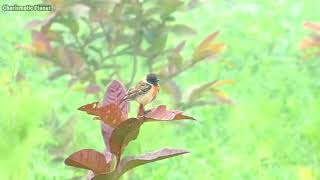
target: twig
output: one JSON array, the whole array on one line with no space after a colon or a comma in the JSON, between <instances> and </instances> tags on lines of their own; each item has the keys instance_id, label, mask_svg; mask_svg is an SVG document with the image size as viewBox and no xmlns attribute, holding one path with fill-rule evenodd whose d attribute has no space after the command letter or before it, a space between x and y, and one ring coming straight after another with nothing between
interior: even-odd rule
<instances>
[{"instance_id":1,"label":"twig","mask_svg":"<svg viewBox=\"0 0 320 180\"><path fill-rule=\"evenodd\" d=\"M136 55L133 55L133 59L132 72L130 80L128 84L127 83L127 87L130 87L132 84L136 75L137 67L137 59Z\"/></svg>"},{"instance_id":2,"label":"twig","mask_svg":"<svg viewBox=\"0 0 320 180\"><path fill-rule=\"evenodd\" d=\"M191 63L187 65L179 70L178 70L171 74L163 80L162 79L162 83L165 83L171 79L179 75L183 72L187 70L188 69L189 69L195 65L197 63L192 62Z\"/></svg>"},{"instance_id":3,"label":"twig","mask_svg":"<svg viewBox=\"0 0 320 180\"><path fill-rule=\"evenodd\" d=\"M195 107L200 106L211 105L215 105L219 104L219 102L215 100L206 100L206 101L204 100L200 101L199 99L199 101L187 103L182 103L178 105L179 109L184 110Z\"/></svg>"}]
</instances>

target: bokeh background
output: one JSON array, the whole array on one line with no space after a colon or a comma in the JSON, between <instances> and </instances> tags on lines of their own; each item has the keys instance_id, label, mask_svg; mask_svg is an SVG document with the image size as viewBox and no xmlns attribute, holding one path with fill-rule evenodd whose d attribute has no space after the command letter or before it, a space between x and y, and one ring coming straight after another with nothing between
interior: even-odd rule
<instances>
[{"instance_id":1,"label":"bokeh background","mask_svg":"<svg viewBox=\"0 0 320 180\"><path fill-rule=\"evenodd\" d=\"M192 71L187 71L174 78L184 92L191 86L211 81L215 79L227 79L234 80L233 84L221 88L234 101L233 105L220 103L214 106L204 106L187 109L186 113L198 118L196 122L169 123L170 124L152 123L143 126L139 136L126 150L125 154L138 154L166 147L183 148L192 151L190 154L162 161L137 168L121 179L178 179L284 179L311 180L320 179L320 103L319 58L304 59L299 44L302 38L309 35L309 31L301 25L306 21L320 21L319 7L320 1L315 0L293 1L295 0L265 1L206 0L199 3L198 7L176 13L176 21L187 24L196 30L197 34L189 38L172 36L168 46L175 46L181 39L188 39L183 55L190 56L194 48L210 33L220 29L219 41L225 44L226 48L216 61L209 61L195 66ZM54 67L50 64L31 54L16 48L17 44L30 44L31 40L30 31L25 29L25 24L34 19L44 19L48 12L8 12L0 11L0 108L0 179L81 179L86 175L86 171L65 166L63 162L66 157L77 150L88 148L103 151L104 146L99 123L76 109L82 105L100 100L107 84L100 84L99 96L84 93L84 87L79 84L71 87L67 86L70 76L64 76L52 81L47 78ZM165 91L149 107L171 103L169 96ZM35 4L40 1L14 1L4 0L0 4ZM140 69L134 80L136 82L149 71L142 63ZM121 71L132 71L125 68ZM130 106L138 106L134 102ZM228 66L224 62L233 64Z\"/></svg>"}]
</instances>

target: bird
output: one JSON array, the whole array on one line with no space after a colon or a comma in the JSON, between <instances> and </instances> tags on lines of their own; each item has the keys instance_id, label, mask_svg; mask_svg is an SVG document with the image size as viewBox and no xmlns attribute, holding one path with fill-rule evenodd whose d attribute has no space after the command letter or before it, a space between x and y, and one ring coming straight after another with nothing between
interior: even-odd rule
<instances>
[{"instance_id":1,"label":"bird","mask_svg":"<svg viewBox=\"0 0 320 180\"><path fill-rule=\"evenodd\" d=\"M159 80L156 74L152 73L150 73L145 77L137 84L134 87L130 88L129 89L125 95L120 101L120 103L127 100L133 100L137 102L143 107L150 103L151 102L156 98L159 93L160 89Z\"/></svg>"}]
</instances>

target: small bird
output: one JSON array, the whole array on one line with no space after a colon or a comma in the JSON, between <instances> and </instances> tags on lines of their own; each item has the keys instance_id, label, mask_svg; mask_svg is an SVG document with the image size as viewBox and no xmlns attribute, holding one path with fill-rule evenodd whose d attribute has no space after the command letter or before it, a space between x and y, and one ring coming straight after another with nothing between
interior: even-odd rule
<instances>
[{"instance_id":1,"label":"small bird","mask_svg":"<svg viewBox=\"0 0 320 180\"><path fill-rule=\"evenodd\" d=\"M127 93L122 99L120 102L121 103L126 100L134 100L144 107L145 106L149 103L153 101L157 96L160 90L159 80L157 76L155 74L151 73L150 73L134 87L129 89Z\"/></svg>"}]
</instances>

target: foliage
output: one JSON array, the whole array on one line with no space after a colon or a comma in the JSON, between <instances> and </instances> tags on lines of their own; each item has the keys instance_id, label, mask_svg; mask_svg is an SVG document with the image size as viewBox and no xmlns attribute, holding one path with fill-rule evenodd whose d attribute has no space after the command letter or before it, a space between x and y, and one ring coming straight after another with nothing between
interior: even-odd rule
<instances>
[{"instance_id":1,"label":"foliage","mask_svg":"<svg viewBox=\"0 0 320 180\"><path fill-rule=\"evenodd\" d=\"M319 71L320 62L318 56L313 60L301 62L299 41L311 31L302 27L303 22L319 22L320 17L316 7L320 7L320 1L310 0L298 1L284 0L280 1L262 0L243 1L199 0L205 2L198 7L187 11L179 11L174 14L178 23L191 25L197 31L197 35L189 39L180 55L191 58L194 49L204 37L215 29L221 29L218 39L228 44L228 48L222 59L198 64L193 68L175 77L175 81L183 94L191 89L189 85L196 86L210 82L216 79L232 79L236 82L232 86L216 87L227 92L235 102L235 106L206 106L186 110L200 121L196 123L185 122L161 123L144 123L136 140L131 142L124 152L123 157L151 151L160 147L184 148L191 151L193 155L182 158L175 158L146 165L124 174L122 179L143 179L147 180L180 179L233 179L237 180L250 179L264 180L269 179L282 179L313 180L320 179L320 120ZM93 123L90 116L74 111L79 105L97 101L95 96L82 94L86 85L78 83L70 88L66 86L71 77L63 76L52 81L47 79L47 73L56 70L48 62L15 49L15 44L26 44L32 41L29 32L23 29L24 25L32 19L42 19L47 16L46 12L1 12L0 19L1 28L0 77L0 91L1 113L0 118L1 136L0 179L6 180L35 179L68 179L81 180L88 171L67 168L62 161L75 151L82 149L93 149L102 153L105 148L101 134L99 121ZM162 86L161 96L151 105L166 104L171 105L173 100ZM175 47L183 40L169 35L167 43L168 47ZM146 73L142 60L137 62L140 68L137 72L135 82ZM130 67L122 69L122 79L128 80L132 72ZM26 4L25 0L5 1L8 4ZM123 57L119 63L130 63L130 58ZM130 107L130 117L134 116L134 107ZM54 152L50 147L53 143L56 147ZM32 4L40 2L33 0L27 2ZM210 94L201 99L207 101ZM105 89L105 83L98 86ZM72 128L71 137L64 132L69 133ZM42 123L51 122L49 126ZM208 89L208 93L215 92Z\"/></svg>"},{"instance_id":2,"label":"foliage","mask_svg":"<svg viewBox=\"0 0 320 180\"><path fill-rule=\"evenodd\" d=\"M85 105L78 109L87 113L95 116L102 121L101 127L105 143L106 143L106 150L103 154L91 149L84 149L74 153L65 160L66 165L92 170L88 175L88 179L101 179L108 180L118 179L123 174L131 169L141 165L159 160L164 159L183 154L188 153L187 151L174 149L163 149L158 151L136 156L132 156L121 159L123 152L130 142L136 139L139 133L140 128L145 122L152 121L166 121L190 119L195 119L184 115L179 111L168 111L164 105L160 106L157 108L152 109L142 116L137 116L137 118L131 118L127 119L128 113L128 102L123 102L124 104L118 105L123 96L118 96L126 92L122 84L118 81L112 81L107 90L106 93L103 106L99 107L98 102ZM115 168L112 166L114 157L116 157L116 163Z\"/></svg>"},{"instance_id":3,"label":"foliage","mask_svg":"<svg viewBox=\"0 0 320 180\"><path fill-rule=\"evenodd\" d=\"M306 22L305 24L304 22L304 27L309 29L312 30L312 33L309 38L307 38L303 39L300 46L305 52L305 59L309 59L315 56L320 56L320 24L318 23Z\"/></svg>"},{"instance_id":4,"label":"foliage","mask_svg":"<svg viewBox=\"0 0 320 180\"><path fill-rule=\"evenodd\" d=\"M149 1L127 0L112 1L108 0L98 1L52 1L55 11L42 20L33 20L26 25L26 29L31 29L32 35L32 45L20 45L16 47L25 49L42 59L49 61L53 66L54 71L48 76L52 80L67 74L71 76L69 83L70 87L78 81L86 85L85 92L91 94L98 94L101 84L106 85L115 77L125 82L127 87L131 86L140 68L146 73L146 71L158 73L162 82L163 88L175 98L175 107L184 109L196 106L213 105L226 102L220 99L227 98L224 93L208 93L211 98L205 101L199 98L192 98L192 101L188 101L189 97L183 98L181 91L174 78L184 72L195 68L195 65L208 59L215 59L224 48L224 43L213 43L220 31L214 32L205 38L194 50L191 58L186 58L181 55L186 43L185 39L174 48L168 46L169 36L193 35L197 33L192 27L176 22L175 14L180 11L188 11L187 4L179 0L164 0ZM124 69L132 68L130 76ZM228 103L232 100L227 99Z\"/></svg>"}]
</instances>

